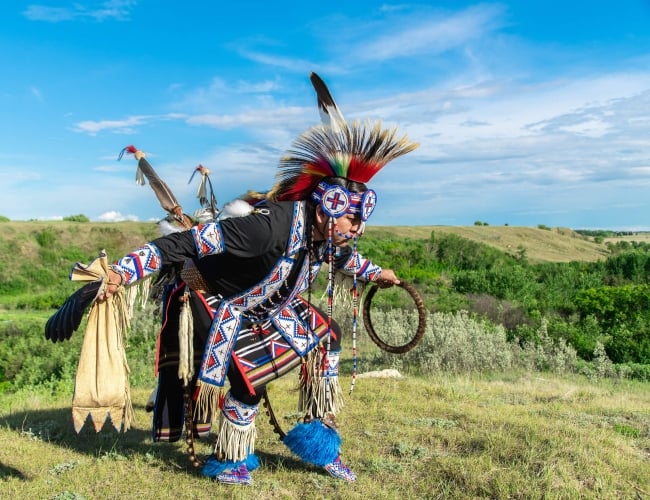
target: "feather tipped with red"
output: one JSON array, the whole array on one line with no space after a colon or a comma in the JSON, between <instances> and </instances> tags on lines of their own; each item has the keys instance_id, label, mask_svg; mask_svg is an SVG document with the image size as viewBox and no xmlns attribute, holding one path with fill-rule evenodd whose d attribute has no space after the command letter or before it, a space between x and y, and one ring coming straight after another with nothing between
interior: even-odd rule
<instances>
[{"instance_id":1,"label":"feather tipped with red","mask_svg":"<svg viewBox=\"0 0 650 500\"><path fill-rule=\"evenodd\" d=\"M122 149L118 156L118 161L122 159L123 155L126 153L135 154L137 150L134 145L129 145Z\"/></svg>"},{"instance_id":2,"label":"feather tipped with red","mask_svg":"<svg viewBox=\"0 0 650 500\"><path fill-rule=\"evenodd\" d=\"M373 125L362 125L356 122L351 125L346 124L338 131L326 126L313 127L298 138L291 149L280 162L275 184L267 196L272 199L283 200L294 200L307 199L320 180L326 177L343 177L355 182L367 183L390 161L417 148L418 144L409 141L407 136L396 138L396 129L382 129L380 122Z\"/></svg>"}]
</instances>

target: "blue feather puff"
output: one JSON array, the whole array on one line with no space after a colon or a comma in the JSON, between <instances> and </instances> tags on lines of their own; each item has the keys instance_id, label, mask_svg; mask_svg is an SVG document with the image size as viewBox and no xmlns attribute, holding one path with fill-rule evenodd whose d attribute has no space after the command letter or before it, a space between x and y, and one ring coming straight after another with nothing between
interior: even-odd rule
<instances>
[{"instance_id":1,"label":"blue feather puff","mask_svg":"<svg viewBox=\"0 0 650 500\"><path fill-rule=\"evenodd\" d=\"M322 424L321 420L314 420L308 423L299 423L292 429L287 434L283 440L284 444L295 454L300 457L303 461L319 466L324 466L334 461L339 454L341 442L341 438L335 430Z\"/></svg>"},{"instance_id":2,"label":"blue feather puff","mask_svg":"<svg viewBox=\"0 0 650 500\"><path fill-rule=\"evenodd\" d=\"M239 461L219 461L216 457L212 456L208 459L202 469L202 475L213 478L225 471L229 469L238 467L242 464L245 464L249 472L259 468L260 464L259 458L254 454L249 454L245 460Z\"/></svg>"}]
</instances>

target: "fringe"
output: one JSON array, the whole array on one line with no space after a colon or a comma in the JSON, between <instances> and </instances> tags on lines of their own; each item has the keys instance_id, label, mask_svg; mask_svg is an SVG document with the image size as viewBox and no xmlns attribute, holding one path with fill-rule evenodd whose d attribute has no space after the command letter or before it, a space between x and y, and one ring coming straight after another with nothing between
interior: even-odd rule
<instances>
[{"instance_id":1,"label":"fringe","mask_svg":"<svg viewBox=\"0 0 650 500\"><path fill-rule=\"evenodd\" d=\"M322 367L326 353L317 347L308 353L307 359L303 365L300 373L298 411L303 412L310 418L323 418L329 413L336 415L344 406L343 392L340 385L338 375L326 374ZM330 353L338 356L338 354Z\"/></svg>"},{"instance_id":2,"label":"fringe","mask_svg":"<svg viewBox=\"0 0 650 500\"><path fill-rule=\"evenodd\" d=\"M193 361L194 357L193 342L193 317L189 300L189 293L187 290L181 299L183 303L181 307L178 336L179 336L179 354L178 377L183 380L184 385L188 386L194 374L194 365Z\"/></svg>"},{"instance_id":3,"label":"fringe","mask_svg":"<svg viewBox=\"0 0 650 500\"><path fill-rule=\"evenodd\" d=\"M256 426L254 421L246 425L237 425L231 421L222 413L220 419L220 425L214 452L216 456L222 457L227 461L243 461L249 454L254 452L254 447L257 436Z\"/></svg>"},{"instance_id":4,"label":"fringe","mask_svg":"<svg viewBox=\"0 0 650 500\"><path fill-rule=\"evenodd\" d=\"M136 306L140 309L144 308L149 297L151 289L151 283L152 281L151 276L147 276L147 277L137 282L138 283L125 288L125 299L127 306L129 318L132 318L135 310Z\"/></svg>"},{"instance_id":5,"label":"fringe","mask_svg":"<svg viewBox=\"0 0 650 500\"><path fill-rule=\"evenodd\" d=\"M334 273L333 294L333 300L335 305L341 308L342 311L352 311L354 303L353 298L354 277L339 271ZM365 289L366 283L363 279L357 279L356 285L358 297L361 297ZM326 300L328 291L326 289L321 298L321 300Z\"/></svg>"},{"instance_id":6,"label":"fringe","mask_svg":"<svg viewBox=\"0 0 650 500\"><path fill-rule=\"evenodd\" d=\"M126 431L130 429L132 424L135 422L135 413L132 404L130 393L130 388L128 384L125 388L125 407L122 422L123 430Z\"/></svg>"},{"instance_id":7,"label":"fringe","mask_svg":"<svg viewBox=\"0 0 650 500\"><path fill-rule=\"evenodd\" d=\"M115 320L118 327L119 337L119 341L122 347L121 349L123 364L125 373L124 402L124 409L121 421L121 426L125 432L130 429L135 420L135 413L132 406L132 402L130 394L130 386L129 379L130 371L124 347L126 338L129 330L132 316L132 312L128 307L128 302L125 307L124 300L119 292L116 295ZM117 431L118 428L117 421L113 419L113 416L111 413L111 419Z\"/></svg>"},{"instance_id":8,"label":"fringe","mask_svg":"<svg viewBox=\"0 0 650 500\"><path fill-rule=\"evenodd\" d=\"M206 422L210 415L216 414L216 410L220 407L219 403L222 396L222 388L210 384L202 383L201 381L197 381L197 387L198 393L195 408L196 421ZM210 411L214 409L214 413Z\"/></svg>"}]
</instances>

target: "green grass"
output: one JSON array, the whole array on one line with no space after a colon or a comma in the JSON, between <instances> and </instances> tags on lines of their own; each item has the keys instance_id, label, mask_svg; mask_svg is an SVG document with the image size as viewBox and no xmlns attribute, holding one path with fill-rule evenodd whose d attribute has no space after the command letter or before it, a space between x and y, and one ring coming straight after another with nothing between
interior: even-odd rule
<instances>
[{"instance_id":1,"label":"green grass","mask_svg":"<svg viewBox=\"0 0 650 500\"><path fill-rule=\"evenodd\" d=\"M97 435L88 424L77 437L70 423L70 393L56 397L35 393L0 396L0 497L34 498L347 498L643 498L650 494L650 393L648 384L606 380L593 383L579 376L559 377L514 372L489 377L463 376L409 377L397 380L359 379L340 416L344 459L360 476L355 485L337 481L292 456L274 434L262 411L257 421L258 432L257 451L263 467L253 473L254 487L248 488L219 485L201 476L186 459L184 443L152 444L149 433L149 416L143 409L149 390L136 388L133 392L137 423L128 433L117 434L109 424ZM293 373L271 385L270 392L275 411L287 431L295 417L296 377ZM196 448L205 456L211 451L208 441ZM350 377L343 377L345 389Z\"/></svg>"},{"instance_id":2,"label":"green grass","mask_svg":"<svg viewBox=\"0 0 650 500\"><path fill-rule=\"evenodd\" d=\"M418 349L401 358L384 358L361 331L359 343L359 370L396 366L417 374L427 367L447 367L445 375L429 368L426 376L413 376L398 380L360 379L340 417L344 459L360 476L356 485L340 482L293 457L280 442L262 412L258 421L257 451L262 463L251 488L228 487L205 479L187 460L184 442L169 444L151 443L150 416L143 408L153 384L153 363L157 318L150 313L137 320L128 350L137 422L126 434L116 433L109 424L99 433L88 427L76 436L71 423L72 382L84 327L68 342L54 345L43 340L42 325L59 301L78 286L65 280L74 260L88 261L96 255L98 241L115 257L153 237L158 229L152 224L7 223L0 251L0 331L4 332L0 358L0 438L0 498L303 498L650 498L650 384L622 379L588 379L577 374L549 375L533 371L533 362L543 354L552 360L564 353L534 351L522 364L476 365L483 355L494 361L508 353L496 334L486 337L487 329L456 322L442 338L429 332ZM526 248L531 259L533 248L558 250L549 233L568 244L576 242L602 248L589 240L558 231L531 230L547 238L542 245L516 228L481 229L495 247L516 248L521 237L533 246ZM270 391L276 413L287 431L296 417L297 394L295 373L271 384ZM348 344L341 364L344 390L349 386L352 363ZM503 367L493 375L449 375L449 366L460 366L474 372ZM374 317L392 335L399 324L377 313ZM419 230L427 238L432 228L405 228L403 237L416 237ZM23 290L26 271L14 264L18 260L30 268L31 286ZM210 454L210 440L197 445L200 455ZM556 253L564 259L573 254L562 246Z\"/></svg>"}]
</instances>

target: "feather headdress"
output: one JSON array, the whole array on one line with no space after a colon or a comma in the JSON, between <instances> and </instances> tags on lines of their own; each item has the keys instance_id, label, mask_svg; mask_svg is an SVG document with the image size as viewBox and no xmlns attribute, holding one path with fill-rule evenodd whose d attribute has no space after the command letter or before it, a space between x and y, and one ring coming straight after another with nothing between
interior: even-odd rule
<instances>
[{"instance_id":1,"label":"feather headdress","mask_svg":"<svg viewBox=\"0 0 650 500\"><path fill-rule=\"evenodd\" d=\"M397 138L397 129L383 129L379 121L373 124L356 122L348 124L343 117L325 84L316 73L311 73L311 80L317 95L322 124L308 130L296 139L292 147L280 161L275 184L267 194L267 198L281 200L306 200L322 179L326 177L341 177L355 182L366 183L390 161L411 151L418 147L417 143L410 142L406 136Z\"/></svg>"}]
</instances>

